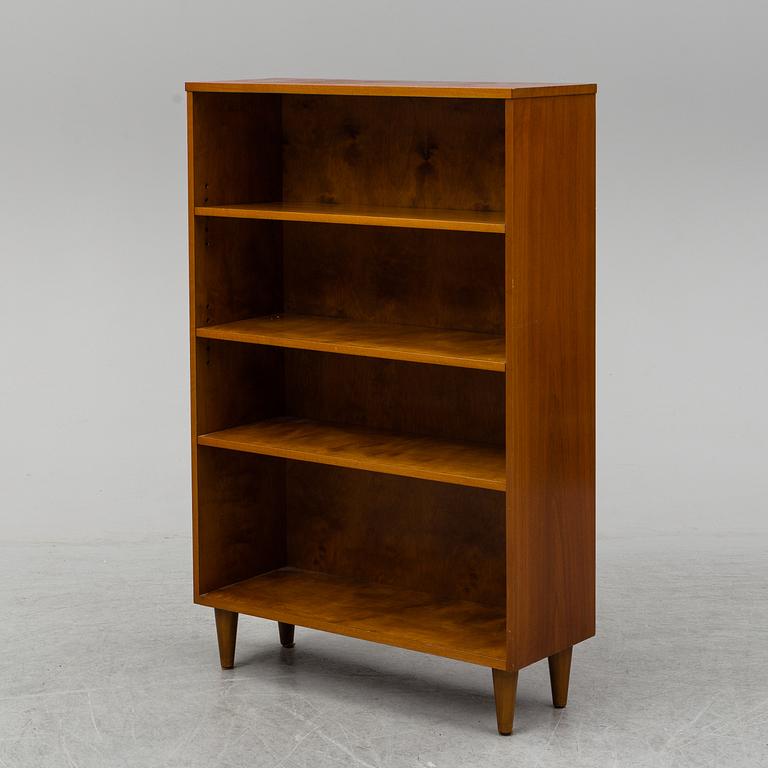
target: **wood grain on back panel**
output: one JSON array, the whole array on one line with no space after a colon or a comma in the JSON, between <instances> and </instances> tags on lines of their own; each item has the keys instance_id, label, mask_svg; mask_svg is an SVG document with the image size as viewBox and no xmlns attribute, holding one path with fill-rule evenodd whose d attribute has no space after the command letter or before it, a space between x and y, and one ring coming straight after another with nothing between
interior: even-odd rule
<instances>
[{"instance_id":1,"label":"wood grain on back panel","mask_svg":"<svg viewBox=\"0 0 768 768\"><path fill-rule=\"evenodd\" d=\"M465 600L501 607L505 605L504 494L465 487L291 461L287 466L288 564L301 569L323 572L430 593L437 597Z\"/></svg>"},{"instance_id":2,"label":"wood grain on back panel","mask_svg":"<svg viewBox=\"0 0 768 768\"><path fill-rule=\"evenodd\" d=\"M283 151L283 200L289 202L345 204L428 209L452 209L483 212L504 210L503 154L504 150L504 102L396 98L284 96L282 111ZM469 146L483 147L481 152L466 152Z\"/></svg>"},{"instance_id":3,"label":"wood grain on back panel","mask_svg":"<svg viewBox=\"0 0 768 768\"><path fill-rule=\"evenodd\" d=\"M283 226L285 310L304 314L472 331L504 335L504 238L484 234L401 229L382 232L376 228L291 223Z\"/></svg>"},{"instance_id":4,"label":"wood grain on back panel","mask_svg":"<svg viewBox=\"0 0 768 768\"><path fill-rule=\"evenodd\" d=\"M429 436L446 440L466 441L504 446L504 376L494 372L340 355L323 354L300 350L285 350L286 390L286 413L300 418L349 424L376 430L387 430L398 433Z\"/></svg>"}]
</instances>

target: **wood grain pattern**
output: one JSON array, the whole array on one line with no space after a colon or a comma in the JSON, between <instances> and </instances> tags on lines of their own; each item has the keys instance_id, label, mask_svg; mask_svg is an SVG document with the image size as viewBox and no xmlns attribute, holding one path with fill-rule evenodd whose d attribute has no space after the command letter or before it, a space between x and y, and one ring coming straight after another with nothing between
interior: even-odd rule
<instances>
[{"instance_id":1,"label":"wood grain pattern","mask_svg":"<svg viewBox=\"0 0 768 768\"><path fill-rule=\"evenodd\" d=\"M282 417L202 435L197 439L200 445L385 473L501 491L505 490L504 451L484 444L452 442L426 437L387 433L351 426L343 426L287 417Z\"/></svg>"},{"instance_id":2,"label":"wood grain pattern","mask_svg":"<svg viewBox=\"0 0 768 768\"><path fill-rule=\"evenodd\" d=\"M493 668L492 674L498 733L502 735L511 735L513 730L518 674L517 670L509 671Z\"/></svg>"},{"instance_id":3,"label":"wood grain pattern","mask_svg":"<svg viewBox=\"0 0 768 768\"><path fill-rule=\"evenodd\" d=\"M495 448L504 448L504 377L497 372L458 367L427 365L409 362L239 343L201 338L198 342L196 384L198 394L197 427L200 435L276 417L286 416L410 435L418 435L449 441L488 444Z\"/></svg>"},{"instance_id":4,"label":"wood grain pattern","mask_svg":"<svg viewBox=\"0 0 768 768\"><path fill-rule=\"evenodd\" d=\"M504 232L503 214L492 211L472 211L413 209L379 206L370 206L312 203L270 202L256 203L239 202L222 205L210 205L196 206L194 212L198 216L324 223L339 223L370 226L397 227L500 233Z\"/></svg>"},{"instance_id":5,"label":"wood grain pattern","mask_svg":"<svg viewBox=\"0 0 768 768\"><path fill-rule=\"evenodd\" d=\"M186 82L186 91L211 92L265 93L410 97L462 98L475 99L506 99L545 96L556 96L593 93L597 90L595 84L564 84L509 82L412 81L331 80L327 79L292 79L273 78L265 79L206 82Z\"/></svg>"},{"instance_id":6,"label":"wood grain pattern","mask_svg":"<svg viewBox=\"0 0 768 768\"><path fill-rule=\"evenodd\" d=\"M505 366L505 349L503 337L477 333L388 324L304 315L281 314L247 319L197 329L197 336L201 337L308 350L435 364L492 371L503 371Z\"/></svg>"},{"instance_id":7,"label":"wood grain pattern","mask_svg":"<svg viewBox=\"0 0 768 768\"><path fill-rule=\"evenodd\" d=\"M287 223L283 225L284 291L285 311L375 322L403 324L504 335L504 238L475 233L409 229L390 229L385 232L376 227Z\"/></svg>"},{"instance_id":8,"label":"wood grain pattern","mask_svg":"<svg viewBox=\"0 0 768 768\"><path fill-rule=\"evenodd\" d=\"M504 450L504 377L495 372L453 367L426 365L402 361L329 354L285 348L285 410L280 414L324 422L346 424L405 435L422 435L442 440L486 444Z\"/></svg>"},{"instance_id":9,"label":"wood grain pattern","mask_svg":"<svg viewBox=\"0 0 768 768\"><path fill-rule=\"evenodd\" d=\"M507 234L506 238L507 360L507 474L511 480L507 494L508 590L508 652L512 666L520 668L594 635L595 441L595 141L594 96L575 97L524 99L507 102Z\"/></svg>"},{"instance_id":10,"label":"wood grain pattern","mask_svg":"<svg viewBox=\"0 0 768 768\"><path fill-rule=\"evenodd\" d=\"M278 570L203 595L197 600L200 604L377 642L492 667L505 664L504 627L504 610L466 601L440 600L424 592L405 590L317 573L287 568Z\"/></svg>"},{"instance_id":11,"label":"wood grain pattern","mask_svg":"<svg viewBox=\"0 0 768 768\"><path fill-rule=\"evenodd\" d=\"M283 201L308 204L329 203L337 206L369 206L372 215L410 220L451 229L482 227L486 231L503 231L504 217L504 102L441 99L295 96L282 97L283 164ZM468 152L467 146L482 147L482 151Z\"/></svg>"},{"instance_id":12,"label":"wood grain pattern","mask_svg":"<svg viewBox=\"0 0 768 768\"><path fill-rule=\"evenodd\" d=\"M437 597L470 601L505 608L505 495L494 491L295 461L287 461L287 564L300 569L315 571L429 593Z\"/></svg>"},{"instance_id":13,"label":"wood grain pattern","mask_svg":"<svg viewBox=\"0 0 768 768\"><path fill-rule=\"evenodd\" d=\"M282 566L286 564L286 462L276 458L202 447L197 451L198 489L196 499L198 512L196 532L202 545L195 556L196 594L212 590Z\"/></svg>"},{"instance_id":14,"label":"wood grain pattern","mask_svg":"<svg viewBox=\"0 0 768 768\"><path fill-rule=\"evenodd\" d=\"M232 494L245 491L249 483L234 473L227 488L228 464L224 465L224 478L217 477L216 460L199 459L197 436L200 427L207 431L258 418L281 408L280 396L281 380L261 381L249 404L218 396L230 375L245 379L254 363L262 367L269 359L246 357L230 350L212 350L208 343L198 344L195 331L199 324L227 321L274 310L273 301L280 301L278 271L269 263L269 252L280 243L278 225L259 223L260 229L232 229L227 222L197 221L194 215L194 204L224 203L240 199L279 199L282 193L281 159L270 149L281 140L281 101L280 96L190 93L187 102L190 325L190 398L192 449L193 574L195 594L236 577L243 578L257 573L261 546L253 537L252 515L244 513L245 500L233 500ZM283 509L280 497L270 498L267 493L260 498L277 512ZM258 279L244 268L249 262L260 266ZM268 536L262 539L267 548L276 543ZM256 544L256 552L247 557L243 556Z\"/></svg>"},{"instance_id":15,"label":"wood grain pattern","mask_svg":"<svg viewBox=\"0 0 768 768\"><path fill-rule=\"evenodd\" d=\"M282 164L279 150L282 132L281 117L281 97L274 95L259 95L196 93L192 98L191 140L194 150L191 159L191 203L196 206L217 205L247 201L278 200L282 199Z\"/></svg>"}]
</instances>

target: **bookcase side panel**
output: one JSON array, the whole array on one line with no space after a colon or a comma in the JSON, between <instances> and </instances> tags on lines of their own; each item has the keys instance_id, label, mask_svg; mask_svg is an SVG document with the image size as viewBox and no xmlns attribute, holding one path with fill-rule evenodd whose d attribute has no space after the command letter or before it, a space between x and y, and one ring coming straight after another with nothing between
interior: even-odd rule
<instances>
[{"instance_id":1,"label":"bookcase side panel","mask_svg":"<svg viewBox=\"0 0 768 768\"><path fill-rule=\"evenodd\" d=\"M280 198L281 189L280 95L188 94L188 151L191 406L194 598L203 593L285 564L285 462L219 453L197 446L198 434L253 419L274 415L282 410L283 373L282 356L278 350L242 350L236 345L196 341L196 327L278 310L282 304L282 264L281 225L273 222L235 222L206 220L194 215L194 206Z\"/></svg>"},{"instance_id":2,"label":"bookcase side panel","mask_svg":"<svg viewBox=\"0 0 768 768\"><path fill-rule=\"evenodd\" d=\"M190 417L192 528L193 550L193 591L196 597L199 593L199 569L198 504L197 439L196 352L196 278L195 255L196 224L194 212L195 183L194 172L195 165L194 144L194 105L196 94L189 92L187 96L187 158L188 210L188 235L189 257L188 267L189 297L190 367Z\"/></svg>"},{"instance_id":3,"label":"bookcase side panel","mask_svg":"<svg viewBox=\"0 0 768 768\"><path fill-rule=\"evenodd\" d=\"M197 216L194 228L195 244L195 270L194 313L197 328L231 322L257 316L276 314L283 310L282 283L282 226L281 222L231 219Z\"/></svg>"},{"instance_id":4,"label":"bookcase side panel","mask_svg":"<svg viewBox=\"0 0 768 768\"><path fill-rule=\"evenodd\" d=\"M201 446L198 450L198 482L199 589L195 597L286 565L286 525L285 502L286 462L281 459Z\"/></svg>"},{"instance_id":5,"label":"bookcase side panel","mask_svg":"<svg viewBox=\"0 0 768 768\"><path fill-rule=\"evenodd\" d=\"M282 195L282 151L281 96L270 94L235 94L199 93L194 95L192 110L192 131L194 150L192 195L195 206L279 200Z\"/></svg>"},{"instance_id":6,"label":"bookcase side panel","mask_svg":"<svg viewBox=\"0 0 768 768\"><path fill-rule=\"evenodd\" d=\"M507 371L506 376L507 492L508 652L509 664L516 669L558 652L594 634L595 604L595 99L592 95L509 100L506 106L506 241L505 268Z\"/></svg>"}]
</instances>

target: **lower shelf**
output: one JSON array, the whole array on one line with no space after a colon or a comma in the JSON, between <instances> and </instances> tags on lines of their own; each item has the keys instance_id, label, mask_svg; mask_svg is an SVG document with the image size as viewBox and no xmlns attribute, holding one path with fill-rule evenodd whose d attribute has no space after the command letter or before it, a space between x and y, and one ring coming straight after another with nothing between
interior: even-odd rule
<instances>
[{"instance_id":1,"label":"lower shelf","mask_svg":"<svg viewBox=\"0 0 768 768\"><path fill-rule=\"evenodd\" d=\"M505 610L468 601L440 600L426 593L361 582L321 573L283 568L201 595L197 602L203 605L279 621L501 669L506 669L505 630Z\"/></svg>"}]
</instances>

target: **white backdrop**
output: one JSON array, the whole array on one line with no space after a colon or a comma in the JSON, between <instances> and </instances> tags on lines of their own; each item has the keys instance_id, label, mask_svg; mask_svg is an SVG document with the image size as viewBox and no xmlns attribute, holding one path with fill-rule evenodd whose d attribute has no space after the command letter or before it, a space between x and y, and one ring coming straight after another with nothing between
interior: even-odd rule
<instances>
[{"instance_id":1,"label":"white backdrop","mask_svg":"<svg viewBox=\"0 0 768 768\"><path fill-rule=\"evenodd\" d=\"M768 74L763 54L768 5L738 0L729 3L595 0L584 2L339 2L94 2L45 2L3 3L0 25L0 156L1 276L0 327L0 538L49 540L186 534L189 530L189 495L184 80L278 76L598 82L599 234L598 292L599 524L603 537L642 531L768 531L768 423L767 254Z\"/></svg>"}]
</instances>

